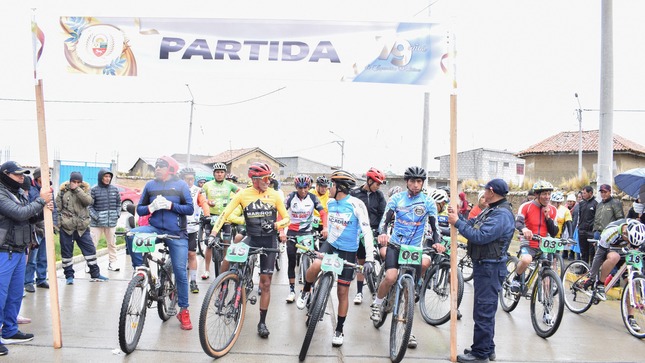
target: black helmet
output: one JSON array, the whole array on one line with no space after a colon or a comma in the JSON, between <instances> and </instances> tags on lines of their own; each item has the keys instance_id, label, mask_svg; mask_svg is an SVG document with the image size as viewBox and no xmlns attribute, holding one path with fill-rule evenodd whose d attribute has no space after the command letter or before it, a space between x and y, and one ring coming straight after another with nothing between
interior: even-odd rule
<instances>
[{"instance_id":1,"label":"black helmet","mask_svg":"<svg viewBox=\"0 0 645 363\"><path fill-rule=\"evenodd\" d=\"M322 186L329 186L330 181L329 180L325 175L317 177L316 182L317 185Z\"/></svg>"},{"instance_id":2,"label":"black helmet","mask_svg":"<svg viewBox=\"0 0 645 363\"><path fill-rule=\"evenodd\" d=\"M410 179L422 179L425 181L427 177L426 171L422 168L417 166L411 166L406 169L404 173L404 178L406 181Z\"/></svg>"},{"instance_id":3,"label":"black helmet","mask_svg":"<svg viewBox=\"0 0 645 363\"><path fill-rule=\"evenodd\" d=\"M181 169L179 175L180 173L180 177L182 178L187 175L195 175L196 173L194 169L190 167L186 167L186 168Z\"/></svg>"}]
</instances>

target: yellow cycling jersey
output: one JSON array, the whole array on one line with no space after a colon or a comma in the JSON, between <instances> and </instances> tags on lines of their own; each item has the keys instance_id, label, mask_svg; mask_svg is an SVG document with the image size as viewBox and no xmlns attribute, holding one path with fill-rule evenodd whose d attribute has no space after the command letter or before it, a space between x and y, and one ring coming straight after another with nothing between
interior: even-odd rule
<instances>
[{"instance_id":1,"label":"yellow cycling jersey","mask_svg":"<svg viewBox=\"0 0 645 363\"><path fill-rule=\"evenodd\" d=\"M235 208L233 212L229 215L226 221L229 223L239 225L244 225L245 223L243 212L243 208L240 204L239 206Z\"/></svg>"},{"instance_id":2,"label":"yellow cycling jersey","mask_svg":"<svg viewBox=\"0 0 645 363\"><path fill-rule=\"evenodd\" d=\"M321 195L317 192L316 188L311 188L309 192L315 195L321 202L323 206L325 211L328 212L328 207L329 193L329 189L324 193L326 194ZM318 210L314 209L314 218L316 218L320 221L320 214Z\"/></svg>"},{"instance_id":3,"label":"yellow cycling jersey","mask_svg":"<svg viewBox=\"0 0 645 363\"><path fill-rule=\"evenodd\" d=\"M242 206L248 236L275 236L277 232L275 228L281 229L289 225L290 221L289 216L283 201L278 192L270 188L263 192L251 187L238 192L224 210L213 229L212 234L217 234L224 223L238 206ZM281 220L276 220L279 213Z\"/></svg>"}]
</instances>

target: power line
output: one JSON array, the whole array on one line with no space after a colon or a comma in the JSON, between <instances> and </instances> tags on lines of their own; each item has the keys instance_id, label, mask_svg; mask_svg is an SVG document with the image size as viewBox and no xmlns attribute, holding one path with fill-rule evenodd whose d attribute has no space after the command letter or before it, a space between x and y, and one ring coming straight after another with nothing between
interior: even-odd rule
<instances>
[{"instance_id":1,"label":"power line","mask_svg":"<svg viewBox=\"0 0 645 363\"><path fill-rule=\"evenodd\" d=\"M50 103L63 103L86 104L169 104L190 103L190 100L182 101L90 101L68 100L46 100L43 102ZM0 101L25 102L36 102L32 99L20 99L4 98L0 98Z\"/></svg>"},{"instance_id":2,"label":"power line","mask_svg":"<svg viewBox=\"0 0 645 363\"><path fill-rule=\"evenodd\" d=\"M207 104L195 103L195 105L211 107L219 107L232 105L244 103L252 101L272 94L280 91L286 88L286 86L284 86L264 94L254 97L240 101L233 102L229 103L219 104Z\"/></svg>"}]
</instances>

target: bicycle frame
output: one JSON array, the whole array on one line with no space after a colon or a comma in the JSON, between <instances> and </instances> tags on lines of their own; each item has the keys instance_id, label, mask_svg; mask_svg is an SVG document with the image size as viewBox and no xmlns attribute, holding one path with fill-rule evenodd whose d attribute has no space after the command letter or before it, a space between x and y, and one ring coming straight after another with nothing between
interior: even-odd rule
<instances>
[{"instance_id":1,"label":"bicycle frame","mask_svg":"<svg viewBox=\"0 0 645 363\"><path fill-rule=\"evenodd\" d=\"M403 288L402 283L403 279L410 279L413 287L415 285L415 290L419 289L415 283L416 279L416 268L412 265L400 265L398 271L398 276L397 281L395 284L396 288L395 297L394 301L398 301L400 296L401 289ZM395 304L393 311L393 314L396 315L398 314L398 304Z\"/></svg>"}]
</instances>

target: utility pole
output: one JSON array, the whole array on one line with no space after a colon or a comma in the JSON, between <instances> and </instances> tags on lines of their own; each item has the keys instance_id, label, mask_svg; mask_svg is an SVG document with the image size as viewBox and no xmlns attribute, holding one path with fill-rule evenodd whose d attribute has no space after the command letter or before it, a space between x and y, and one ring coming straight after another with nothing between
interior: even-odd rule
<instances>
[{"instance_id":1,"label":"utility pole","mask_svg":"<svg viewBox=\"0 0 645 363\"><path fill-rule=\"evenodd\" d=\"M190 115L189 128L188 139L187 154L186 163L188 168L190 165L191 154L190 150L191 146L192 131L193 117L194 101L194 97L188 83L186 86L191 96L190 107Z\"/></svg>"},{"instance_id":2,"label":"utility pole","mask_svg":"<svg viewBox=\"0 0 645 363\"><path fill-rule=\"evenodd\" d=\"M579 94L575 93L575 97L578 103L578 109L576 110L577 114L577 118L579 123L579 142L578 163L578 178L582 180L582 155L583 151L582 128L582 111L578 95Z\"/></svg>"},{"instance_id":3,"label":"utility pole","mask_svg":"<svg viewBox=\"0 0 645 363\"><path fill-rule=\"evenodd\" d=\"M612 185L613 177L613 21L612 0L602 0L601 5L601 62L600 97L599 132L598 164L597 173L597 185L606 184Z\"/></svg>"},{"instance_id":4,"label":"utility pole","mask_svg":"<svg viewBox=\"0 0 645 363\"><path fill-rule=\"evenodd\" d=\"M340 140L334 140L333 142L337 143L341 148L341 169L344 169L344 148L345 140L341 136L330 130L329 132L334 135L340 138Z\"/></svg>"}]
</instances>

